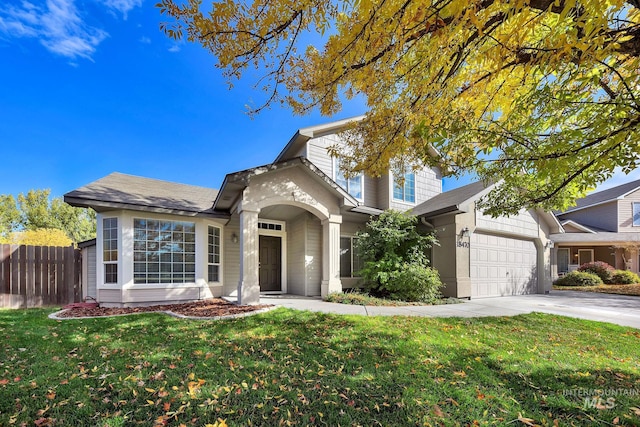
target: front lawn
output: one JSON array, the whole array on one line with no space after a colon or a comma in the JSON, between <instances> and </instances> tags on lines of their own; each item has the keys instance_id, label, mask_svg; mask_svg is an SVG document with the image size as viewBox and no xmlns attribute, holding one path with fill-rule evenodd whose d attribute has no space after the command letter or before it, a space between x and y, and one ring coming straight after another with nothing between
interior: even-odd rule
<instances>
[{"instance_id":1,"label":"front lawn","mask_svg":"<svg viewBox=\"0 0 640 427\"><path fill-rule=\"evenodd\" d=\"M625 295L636 296L640 296L640 284L624 284L618 285L604 284L596 286L554 286L553 289L556 290L566 290L601 293Z\"/></svg>"},{"instance_id":2,"label":"front lawn","mask_svg":"<svg viewBox=\"0 0 640 427\"><path fill-rule=\"evenodd\" d=\"M45 318L50 310L0 311L0 425L55 426L194 425L218 424L239 425L388 425L555 425L615 424L640 426L640 331L632 328L542 314L492 318L462 319L342 316L280 309L259 315L226 321L189 321L154 313L108 318L56 321ZM594 395L598 389L606 393L600 398Z\"/></svg>"}]
</instances>

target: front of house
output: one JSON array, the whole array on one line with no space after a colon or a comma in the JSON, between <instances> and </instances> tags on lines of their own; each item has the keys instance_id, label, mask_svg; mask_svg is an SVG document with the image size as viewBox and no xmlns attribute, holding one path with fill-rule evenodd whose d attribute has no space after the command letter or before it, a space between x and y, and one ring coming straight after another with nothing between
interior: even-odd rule
<instances>
[{"instance_id":1,"label":"front of house","mask_svg":"<svg viewBox=\"0 0 640 427\"><path fill-rule=\"evenodd\" d=\"M559 276L574 270L583 264L594 261L603 261L618 269L629 270L640 274L640 179L602 191L591 194L577 201L576 206L556 215L563 226L565 233L551 235L555 243L555 257Z\"/></svg>"},{"instance_id":2,"label":"front of house","mask_svg":"<svg viewBox=\"0 0 640 427\"><path fill-rule=\"evenodd\" d=\"M517 218L487 218L475 209L475 201L488 189L476 187L455 193L442 193L441 174L437 168L425 168L407 174L399 181L391 172L377 179L364 175L347 178L340 171L339 160L328 156L327 147L340 143L340 133L349 120L298 130L272 164L226 175L219 190L191 186L115 173L66 194L64 199L73 206L91 207L99 213L95 257L95 276L87 278L87 296L95 297L103 306L133 306L203 299L218 296L235 296L241 304L257 304L261 293L285 293L309 296L322 296L358 285L359 262L352 249L355 235L369 219L386 209L411 210L422 218L422 225L435 231L441 244L432 251L433 266L441 272L446 295L462 298L544 292L551 288L548 234L563 231L553 216L539 212L524 212Z\"/></svg>"}]
</instances>

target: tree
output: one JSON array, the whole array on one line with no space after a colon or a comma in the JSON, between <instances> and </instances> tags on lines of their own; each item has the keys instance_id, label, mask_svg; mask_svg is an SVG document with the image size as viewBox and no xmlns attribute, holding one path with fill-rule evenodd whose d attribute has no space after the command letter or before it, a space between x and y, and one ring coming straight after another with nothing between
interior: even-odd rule
<instances>
[{"instance_id":1,"label":"tree","mask_svg":"<svg viewBox=\"0 0 640 427\"><path fill-rule=\"evenodd\" d=\"M563 209L621 168L627 174L639 164L640 84L640 0L518 0L509 2L490 0L403 0L334 2L327 0L227 0L214 3L210 10L198 0L163 0L157 5L172 21L161 26L169 36L199 43L216 56L230 84L253 67L267 70L257 83L268 92L264 103L256 111L277 102L288 104L296 114L318 108L324 116L340 112L342 99L362 95L369 109L364 120L352 125L344 164L354 164L356 169L378 177L391 167L400 170L425 165L442 165L445 174L456 175L471 171L487 182L505 181L493 190L485 206L490 214L514 213L524 206ZM317 40L317 45L301 46Z\"/></svg>"},{"instance_id":2,"label":"tree","mask_svg":"<svg viewBox=\"0 0 640 427\"><path fill-rule=\"evenodd\" d=\"M0 195L0 238L8 236L10 232L16 228L19 222L20 214L17 208L16 201L12 195Z\"/></svg>"},{"instance_id":3,"label":"tree","mask_svg":"<svg viewBox=\"0 0 640 427\"><path fill-rule=\"evenodd\" d=\"M73 242L64 231L53 228L37 228L23 231L13 232L4 238L0 238L0 243L5 243L19 245L54 246L70 246Z\"/></svg>"},{"instance_id":4,"label":"tree","mask_svg":"<svg viewBox=\"0 0 640 427\"><path fill-rule=\"evenodd\" d=\"M16 232L57 229L62 231L71 241L75 243L94 238L96 233L96 212L90 209L73 207L64 202L61 198L54 198L50 201L50 190L30 190L25 194L19 194L17 204L12 195L0 195L0 236L12 240L20 239ZM59 242L63 241L49 231L34 234L43 238L42 242L54 241ZM31 240L31 234L26 234Z\"/></svg>"},{"instance_id":5,"label":"tree","mask_svg":"<svg viewBox=\"0 0 640 427\"><path fill-rule=\"evenodd\" d=\"M426 235L420 234L417 229L418 217L392 210L384 211L379 217L370 219L364 231L358 233L355 241L356 251L363 264L362 268L359 273L368 288L378 295L406 301L416 301L433 302L441 296L439 290L442 285L437 272L428 266L427 250L437 241L432 234Z\"/></svg>"}]
</instances>

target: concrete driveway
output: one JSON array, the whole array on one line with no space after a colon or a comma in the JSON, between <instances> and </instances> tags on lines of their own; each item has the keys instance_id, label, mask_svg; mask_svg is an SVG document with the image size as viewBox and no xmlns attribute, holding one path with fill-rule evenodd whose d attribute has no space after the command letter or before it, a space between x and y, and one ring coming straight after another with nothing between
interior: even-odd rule
<instances>
[{"instance_id":1,"label":"concrete driveway","mask_svg":"<svg viewBox=\"0 0 640 427\"><path fill-rule=\"evenodd\" d=\"M295 309L343 314L374 315L394 315L436 317L471 317L494 316L509 316L526 313L539 312L613 323L640 329L640 297L569 291L554 291L546 295L529 295L474 299L463 303L434 306L415 306L393 307L361 306L331 303L323 301L319 298L302 297L293 295L261 296L261 303L278 305Z\"/></svg>"}]
</instances>

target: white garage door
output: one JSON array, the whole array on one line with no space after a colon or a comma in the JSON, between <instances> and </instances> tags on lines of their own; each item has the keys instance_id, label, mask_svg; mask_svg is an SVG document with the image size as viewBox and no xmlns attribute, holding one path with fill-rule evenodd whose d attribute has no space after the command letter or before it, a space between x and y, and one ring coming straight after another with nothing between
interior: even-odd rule
<instances>
[{"instance_id":1,"label":"white garage door","mask_svg":"<svg viewBox=\"0 0 640 427\"><path fill-rule=\"evenodd\" d=\"M533 242L529 241L486 234L476 232L471 235L470 242L470 263L471 293L472 297L486 297L537 293L537 252Z\"/></svg>"}]
</instances>

